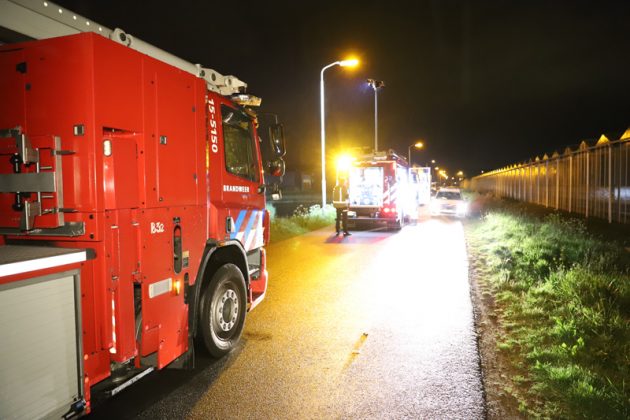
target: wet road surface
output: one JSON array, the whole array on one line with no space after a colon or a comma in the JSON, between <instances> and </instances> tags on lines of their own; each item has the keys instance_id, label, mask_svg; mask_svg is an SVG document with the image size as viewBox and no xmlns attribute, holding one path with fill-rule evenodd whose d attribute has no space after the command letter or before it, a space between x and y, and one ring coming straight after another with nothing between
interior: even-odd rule
<instances>
[{"instance_id":1,"label":"wet road surface","mask_svg":"<svg viewBox=\"0 0 630 420\"><path fill-rule=\"evenodd\" d=\"M483 397L467 276L467 263L462 225L458 222L439 218L425 220L396 232L356 232L349 238L334 238L329 230L322 230L272 245L268 250L271 281L266 300L248 315L243 339L236 351L218 362L201 356L194 371L169 370L151 375L95 411L98 417L183 418L451 418L473 419L485 417Z\"/></svg>"}]
</instances>

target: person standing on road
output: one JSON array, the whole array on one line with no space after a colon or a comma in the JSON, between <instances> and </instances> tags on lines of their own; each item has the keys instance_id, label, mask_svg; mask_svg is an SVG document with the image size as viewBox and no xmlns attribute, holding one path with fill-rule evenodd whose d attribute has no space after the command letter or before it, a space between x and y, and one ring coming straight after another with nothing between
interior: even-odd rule
<instances>
[{"instance_id":1,"label":"person standing on road","mask_svg":"<svg viewBox=\"0 0 630 420\"><path fill-rule=\"evenodd\" d=\"M338 181L333 190L333 205L336 209L336 236L340 236L341 229L343 229L343 236L350 236L351 234L348 230L348 217L349 199L349 195L347 183L347 179L343 178L339 178Z\"/></svg>"}]
</instances>

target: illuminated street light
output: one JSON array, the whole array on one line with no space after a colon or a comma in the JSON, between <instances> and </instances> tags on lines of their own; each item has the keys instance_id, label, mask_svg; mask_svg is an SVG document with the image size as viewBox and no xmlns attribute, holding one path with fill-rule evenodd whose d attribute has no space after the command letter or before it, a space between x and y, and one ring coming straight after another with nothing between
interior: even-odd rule
<instances>
[{"instance_id":1,"label":"illuminated street light","mask_svg":"<svg viewBox=\"0 0 630 420\"><path fill-rule=\"evenodd\" d=\"M445 170L441 170L437 173L441 176L446 179L448 179L448 176Z\"/></svg>"},{"instance_id":2,"label":"illuminated street light","mask_svg":"<svg viewBox=\"0 0 630 420\"><path fill-rule=\"evenodd\" d=\"M408 147L408 162L410 167L412 166L411 159L411 151L412 147L418 149L418 150L423 148L424 146L423 142L419 141L416 142Z\"/></svg>"},{"instance_id":3,"label":"illuminated street light","mask_svg":"<svg viewBox=\"0 0 630 420\"><path fill-rule=\"evenodd\" d=\"M322 187L322 209L324 209L326 204L326 173L325 150L325 107L324 103L325 99L324 90L324 71L336 65L343 67L354 67L358 65L358 59L347 59L345 60L337 61L329 64L323 67L320 74L320 109L321 131L321 153Z\"/></svg>"},{"instance_id":4,"label":"illuminated street light","mask_svg":"<svg viewBox=\"0 0 630 420\"><path fill-rule=\"evenodd\" d=\"M367 79L367 83L373 88L374 92L374 99L375 103L374 107L375 113L375 119L374 117L375 124L374 137L375 141L374 152L378 152L378 100L377 102L378 94L378 89L382 88L386 85L383 81L379 81L372 79Z\"/></svg>"}]
</instances>

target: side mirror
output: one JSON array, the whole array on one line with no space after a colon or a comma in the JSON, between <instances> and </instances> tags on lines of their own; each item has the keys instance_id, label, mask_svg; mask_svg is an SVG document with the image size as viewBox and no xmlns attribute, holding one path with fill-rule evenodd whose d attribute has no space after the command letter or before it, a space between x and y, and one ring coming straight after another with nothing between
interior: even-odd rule
<instances>
[{"instance_id":1,"label":"side mirror","mask_svg":"<svg viewBox=\"0 0 630 420\"><path fill-rule=\"evenodd\" d=\"M286 152L283 124L275 124L269 127L269 136L271 149L275 156L280 158L284 156Z\"/></svg>"},{"instance_id":2,"label":"side mirror","mask_svg":"<svg viewBox=\"0 0 630 420\"><path fill-rule=\"evenodd\" d=\"M279 157L269 162L268 163L269 174L272 176L276 177L280 177L284 175L285 171L285 163L283 159Z\"/></svg>"}]
</instances>

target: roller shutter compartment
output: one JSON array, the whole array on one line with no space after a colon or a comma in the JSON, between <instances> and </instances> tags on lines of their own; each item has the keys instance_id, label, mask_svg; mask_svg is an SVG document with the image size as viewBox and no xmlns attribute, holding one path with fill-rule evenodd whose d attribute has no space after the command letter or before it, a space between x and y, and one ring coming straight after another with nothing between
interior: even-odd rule
<instances>
[{"instance_id":1,"label":"roller shutter compartment","mask_svg":"<svg viewBox=\"0 0 630 420\"><path fill-rule=\"evenodd\" d=\"M73 270L40 277L0 284L0 401L0 419L25 419L58 418L70 410L71 405L83 398L81 366L80 362L81 346L78 333L80 329L78 300L79 292L79 271Z\"/></svg>"}]
</instances>

